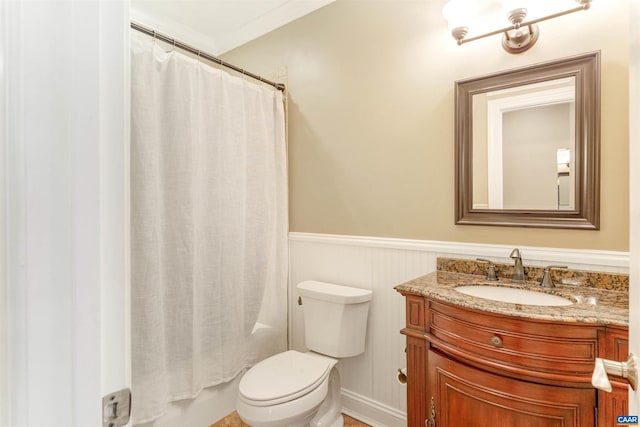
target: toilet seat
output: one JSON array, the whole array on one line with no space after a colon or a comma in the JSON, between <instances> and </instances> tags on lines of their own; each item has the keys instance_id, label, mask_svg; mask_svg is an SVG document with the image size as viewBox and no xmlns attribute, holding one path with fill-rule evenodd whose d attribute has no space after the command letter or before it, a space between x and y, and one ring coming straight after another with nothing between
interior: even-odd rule
<instances>
[{"instance_id":1,"label":"toilet seat","mask_svg":"<svg viewBox=\"0 0 640 427\"><path fill-rule=\"evenodd\" d=\"M239 384L239 396L246 402L254 406L271 406L291 401L309 393L315 389L327 379L331 370L337 361L323 356L290 350L276 355L259 362L246 373Z\"/></svg>"}]
</instances>

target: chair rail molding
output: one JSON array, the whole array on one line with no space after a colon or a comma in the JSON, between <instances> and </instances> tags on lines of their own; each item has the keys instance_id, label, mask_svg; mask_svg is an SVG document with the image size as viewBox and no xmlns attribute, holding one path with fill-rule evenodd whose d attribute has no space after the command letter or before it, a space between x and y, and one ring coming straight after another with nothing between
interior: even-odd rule
<instances>
[{"instance_id":1,"label":"chair rail molding","mask_svg":"<svg viewBox=\"0 0 640 427\"><path fill-rule=\"evenodd\" d=\"M394 249L435 253L439 256L455 255L459 257L492 257L507 263L512 262L508 256L514 246L510 245L421 240L379 237L290 232L289 239L291 241L365 247ZM576 268L621 273L628 273L629 265L629 252L615 251L542 247L530 246L518 246L523 255L526 265L543 266L552 261L561 261L568 264L570 268Z\"/></svg>"}]
</instances>

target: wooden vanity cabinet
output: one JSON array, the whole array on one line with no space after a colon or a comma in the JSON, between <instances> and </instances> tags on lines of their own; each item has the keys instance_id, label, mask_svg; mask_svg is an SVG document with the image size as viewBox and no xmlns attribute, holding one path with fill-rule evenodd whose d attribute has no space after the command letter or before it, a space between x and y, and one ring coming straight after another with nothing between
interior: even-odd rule
<instances>
[{"instance_id":1,"label":"wooden vanity cabinet","mask_svg":"<svg viewBox=\"0 0 640 427\"><path fill-rule=\"evenodd\" d=\"M542 321L472 310L406 293L406 328L401 331L407 338L407 379L408 427L420 427L434 425L440 427L469 426L480 427L543 426L602 427L615 425L615 415L626 415L627 386L620 382L613 381L614 393L599 392L592 387L590 382L596 356L617 360L626 360L627 331L623 328L607 328L599 325Z\"/></svg>"}]
</instances>

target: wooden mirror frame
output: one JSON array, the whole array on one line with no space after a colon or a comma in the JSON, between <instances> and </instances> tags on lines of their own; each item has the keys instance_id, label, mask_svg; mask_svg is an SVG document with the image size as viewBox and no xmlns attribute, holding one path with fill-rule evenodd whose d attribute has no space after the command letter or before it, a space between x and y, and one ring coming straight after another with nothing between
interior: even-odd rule
<instances>
[{"instance_id":1,"label":"wooden mirror frame","mask_svg":"<svg viewBox=\"0 0 640 427\"><path fill-rule=\"evenodd\" d=\"M483 225L598 230L600 205L600 52L598 51L470 79L455 82L455 223L461 225ZM472 181L473 177L472 162L473 144L472 101L473 95L529 84L558 79L566 77L575 77L575 205L573 210L474 209L472 203Z\"/></svg>"}]
</instances>

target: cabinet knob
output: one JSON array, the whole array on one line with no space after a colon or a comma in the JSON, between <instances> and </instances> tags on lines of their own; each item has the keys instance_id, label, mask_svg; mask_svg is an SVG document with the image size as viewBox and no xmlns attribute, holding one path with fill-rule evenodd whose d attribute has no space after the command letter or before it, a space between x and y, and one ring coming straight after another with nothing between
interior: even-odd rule
<instances>
[{"instance_id":1,"label":"cabinet knob","mask_svg":"<svg viewBox=\"0 0 640 427\"><path fill-rule=\"evenodd\" d=\"M496 347L502 347L503 342L501 338L499 336L495 335L491 338L491 344Z\"/></svg>"}]
</instances>

